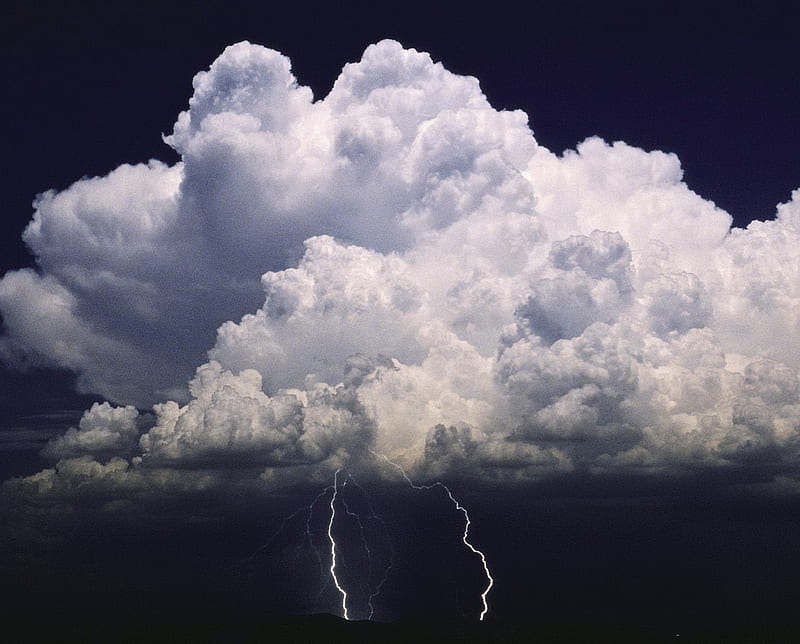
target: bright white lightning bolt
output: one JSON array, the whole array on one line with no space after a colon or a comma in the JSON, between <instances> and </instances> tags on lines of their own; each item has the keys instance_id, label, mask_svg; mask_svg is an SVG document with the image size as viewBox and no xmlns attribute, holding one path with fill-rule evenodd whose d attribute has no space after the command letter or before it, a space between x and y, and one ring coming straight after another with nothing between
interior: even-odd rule
<instances>
[{"instance_id":1,"label":"bright white lightning bolt","mask_svg":"<svg viewBox=\"0 0 800 644\"><path fill-rule=\"evenodd\" d=\"M321 573L324 569L322 559L314 543L313 529L311 525L314 508L330 491L331 495L329 505L330 512L326 532L330 547L330 557L329 576L341 597L342 612L344 619L349 620L348 593L337 575L338 553L337 543L334 533L337 510L337 501L341 504L346 514L357 522L362 544L370 561L372 555L360 514L351 510L344 496L339 493L340 484L343 489L350 481L367 496L363 489L351 475L347 474L345 483L339 484L339 476L344 468L335 470L333 483L321 491L310 504L297 510L285 518L274 535L247 559L252 560L257 554L267 549L292 520L303 512L307 512L305 524L305 535L320 565ZM367 448L370 453L386 462L397 470L411 487L416 490L428 490L438 487L443 489L457 511L463 513L465 522L462 541L469 550L480 558L487 581L487 585L481 595L483 606L479 618L482 622L489 610L487 597L494 584L485 555L468 540L471 522L467 509L459 503L447 486L440 481L425 485L415 484L400 465L390 460L387 456L374 452L371 448ZM373 602L379 595L388 578L394 563L394 555L392 551L392 559L384 569L382 577L367 600L368 612L368 619L372 620L374 613ZM383 522L366 501L371 518Z\"/></svg>"},{"instance_id":2,"label":"bright white lightning bolt","mask_svg":"<svg viewBox=\"0 0 800 644\"><path fill-rule=\"evenodd\" d=\"M481 595L483 606L482 612L480 613L479 620L483 620L488 611L488 604L487 597L494 584L494 581L490 573L484 553L476 548L468 539L469 530L471 523L467 510L456 500L447 486L442 483L437 481L434 485L440 485L444 488L457 510L463 513L465 520L465 528L461 539L467 548L480 557L488 582L486 587Z\"/></svg>"},{"instance_id":3,"label":"bright white lightning bolt","mask_svg":"<svg viewBox=\"0 0 800 644\"><path fill-rule=\"evenodd\" d=\"M334 533L335 524L337 524L337 504L343 506L345 514L357 523L362 545L366 553L368 561L372 561L373 554L361 515L358 511L351 510L344 496L344 487L351 483L363 493L368 512L368 518L379 522L385 531L385 526L381 517L377 515L369 502L367 493L351 474L347 474L343 483L339 483L344 468L338 468L334 474L333 483L325 488L307 505L299 508L284 518L273 535L247 558L246 563L254 560L256 556L270 548L277 538L299 514L306 513L305 526L305 539L311 548L320 568L320 577L329 580L320 588L319 597L325 591L328 581L332 581L342 598L342 612L345 619L350 619L350 611L347 605L349 596L337 573L337 567L340 563L341 556ZM315 507L330 493L331 497L327 504L330 510L325 533L330 546L330 564L326 573L322 557L315 543L315 537L312 523ZM367 619L371 620L374 615L374 601L380 594L388 578L394 563L394 553L392 549L391 560L384 568L381 578L367 599L368 614Z\"/></svg>"},{"instance_id":4,"label":"bright white lightning bolt","mask_svg":"<svg viewBox=\"0 0 800 644\"><path fill-rule=\"evenodd\" d=\"M335 518L335 504L338 494L338 476L341 468L336 470L334 477L333 492L330 503L330 518L327 532L331 547L331 555L330 574L335 586L342 596L342 606L343 616L345 620L349 620L347 605L347 593L340 583L336 574L336 543L332 531Z\"/></svg>"},{"instance_id":5,"label":"bright white lightning bolt","mask_svg":"<svg viewBox=\"0 0 800 644\"><path fill-rule=\"evenodd\" d=\"M471 523L469 515L465 507L460 504L453 495L449 488L443 483L439 481L426 485L418 485L413 482L400 465L390 460L387 456L377 453L368 447L369 452L375 456L382 459L388 464L397 469L406 481L413 489L420 490L429 490L435 487L440 487L444 489L453 504L457 510L463 513L465 520L465 526L462 538L463 543L470 551L479 556L487 579L487 585L481 596L483 608L478 619L482 622L488 611L488 602L487 598L490 591L494 584L494 580L490 573L487 561L484 553L475 547L468 539Z\"/></svg>"}]
</instances>

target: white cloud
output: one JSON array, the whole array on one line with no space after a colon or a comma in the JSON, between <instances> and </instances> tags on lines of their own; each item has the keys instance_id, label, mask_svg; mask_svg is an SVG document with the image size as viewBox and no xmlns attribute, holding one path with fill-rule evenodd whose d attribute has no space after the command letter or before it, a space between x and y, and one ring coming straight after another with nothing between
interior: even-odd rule
<instances>
[{"instance_id":1,"label":"white cloud","mask_svg":"<svg viewBox=\"0 0 800 644\"><path fill-rule=\"evenodd\" d=\"M764 463L784 471L798 470L800 334L800 190L773 220L730 231L731 217L686 187L677 156L590 138L561 157L537 145L524 114L491 109L475 79L455 76L428 56L386 40L367 49L361 61L347 65L328 96L314 103L310 91L298 84L284 55L243 42L231 47L194 81L195 93L167 141L183 155L180 165L123 166L103 178L81 180L65 191L42 196L26 236L42 271L11 271L0 283L0 309L6 322L5 354L65 366L81 374L83 387L122 401L153 402L171 390L184 394L155 406L155 424L140 438L138 456L113 471L143 480L165 473L258 469L270 485L323 476L342 463L368 467L368 445L426 476L454 474L506 481L574 471L655 472ZM52 488L76 467L110 468L87 456L128 449L133 417L107 406L90 410L80 426L49 446L52 456L77 457L38 477ZM182 383L213 341L217 337L187 390Z\"/></svg>"},{"instance_id":2,"label":"white cloud","mask_svg":"<svg viewBox=\"0 0 800 644\"><path fill-rule=\"evenodd\" d=\"M352 354L363 353L374 356L381 352L406 361L419 359L424 353L418 334L419 328L429 317L425 313L427 294L414 280L402 259L393 255L388 256L356 246L344 246L329 237L315 237L306 241L306 253L297 267L278 272L268 272L262 278L267 300L257 313L245 316L240 323L227 322L219 328L216 346L210 352L210 356L235 372L251 367L263 374L271 391L281 387L301 387L307 375L315 374L329 382L340 378L345 360Z\"/></svg>"},{"instance_id":3,"label":"white cloud","mask_svg":"<svg viewBox=\"0 0 800 644\"><path fill-rule=\"evenodd\" d=\"M365 439L365 427L348 404L347 389L344 385L334 388L322 385L305 392L282 391L272 397L263 393L261 374L249 368L236 375L222 369L219 363L213 361L199 368L189 386L194 400L183 407L172 401L155 406L157 424L141 437L142 459L146 464L185 464L199 466L253 467L266 464L280 466L322 461L339 448L346 448L359 439Z\"/></svg>"},{"instance_id":4,"label":"white cloud","mask_svg":"<svg viewBox=\"0 0 800 644\"><path fill-rule=\"evenodd\" d=\"M105 402L95 404L83 414L78 429L72 427L62 436L54 438L45 446L43 453L46 457L55 459L78 456L84 454L92 455L105 454L127 454L135 447L139 433L139 428L137 424L138 412L133 406L119 407L115 408Z\"/></svg>"}]
</instances>

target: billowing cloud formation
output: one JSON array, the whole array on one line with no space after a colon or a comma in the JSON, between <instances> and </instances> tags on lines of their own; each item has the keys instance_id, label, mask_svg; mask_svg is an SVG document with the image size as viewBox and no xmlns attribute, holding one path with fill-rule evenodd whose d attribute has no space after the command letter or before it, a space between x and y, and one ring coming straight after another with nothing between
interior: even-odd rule
<instances>
[{"instance_id":1,"label":"billowing cloud formation","mask_svg":"<svg viewBox=\"0 0 800 644\"><path fill-rule=\"evenodd\" d=\"M428 476L456 475L500 481L527 480L562 472L675 472L754 466L790 477L800 464L800 262L800 190L770 221L730 230L731 217L686 187L677 157L592 138L559 156L538 145L523 113L493 110L474 79L453 75L426 55L386 40L368 48L360 62L347 65L328 96L318 101L293 78L286 57L248 42L234 45L194 80L195 94L167 140L183 157L179 165L122 166L103 178L81 180L65 191L41 195L25 237L42 270L9 272L0 283L0 308L7 326L2 352L16 360L37 360L76 370L84 387L120 402L150 403L174 392L178 401L155 404L155 422L144 428L131 408L94 407L75 430L49 444L46 454L65 459L44 478L52 489L73 470L91 477L90 457L133 456L130 461L96 462L97 476L146 475L253 468L272 483L324 475L344 463L367 466L372 448ZM185 391L185 377L211 343L216 328L216 341Z\"/></svg>"},{"instance_id":2,"label":"billowing cloud formation","mask_svg":"<svg viewBox=\"0 0 800 644\"><path fill-rule=\"evenodd\" d=\"M139 413L134 407L130 406L114 408L106 402L101 404L96 403L84 413L78 428L71 428L65 434L50 441L44 449L43 456L56 459L73 456L106 454L115 455L126 454L134 449L141 429L137 424Z\"/></svg>"},{"instance_id":3,"label":"billowing cloud formation","mask_svg":"<svg viewBox=\"0 0 800 644\"><path fill-rule=\"evenodd\" d=\"M332 387L321 385L304 392L285 391L271 397L262 392L262 378L256 370L246 369L235 376L213 361L199 369L189 386L194 399L183 408L171 401L155 407L158 423L139 440L144 458L158 462L190 463L195 459L202 461L210 459L214 464L230 460L237 466L248 463L280 466L319 461L333 453L337 449L351 447L356 440L363 439L362 422L353 408L354 400L349 393L352 383ZM356 364L349 375L360 371Z\"/></svg>"}]
</instances>

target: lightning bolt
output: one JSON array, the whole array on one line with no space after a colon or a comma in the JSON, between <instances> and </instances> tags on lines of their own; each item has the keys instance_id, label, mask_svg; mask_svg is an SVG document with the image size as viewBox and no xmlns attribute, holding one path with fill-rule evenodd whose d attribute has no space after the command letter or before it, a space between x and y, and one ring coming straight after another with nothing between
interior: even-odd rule
<instances>
[{"instance_id":1,"label":"lightning bolt","mask_svg":"<svg viewBox=\"0 0 800 644\"><path fill-rule=\"evenodd\" d=\"M327 577L334 585L341 598L341 609L344 619L349 620L348 593L340 578L338 571L341 559L334 528L337 523L337 506L341 506L345 514L357 523L362 546L367 556L367 561L372 561L372 551L369 544L361 514L352 510L345 497L345 489L349 482L362 492L369 514L369 518L379 521L383 527L385 533L386 528L380 516L376 515L369 502L367 493L349 472L340 484L340 476L345 468L339 468L334 472L333 483L319 492L312 502L285 517L271 538L248 557L248 562L261 552L268 549L294 518L306 511L305 530L305 539L310 545L319 564L321 577ZM415 484L401 466L382 454L376 452L368 447L369 452L397 470L410 487L416 490L430 490L436 488L442 488L457 511L464 515L464 529L462 535L462 541L466 548L479 557L488 583L481 594L483 607L479 619L483 621L489 609L487 598L494 584L485 554L469 540L471 520L467 509L457 500L448 487L440 481L424 485ZM315 508L330 493L329 514L326 532L328 542L330 546L330 563L327 576L324 572L323 559L314 542L314 532L312 528L312 520ZM384 568L382 576L367 599L368 615L367 619L372 620L374 615L374 601L380 594L389 577L390 572L394 565L394 552L390 545L391 559ZM320 590L320 596L327 585L327 581Z\"/></svg>"},{"instance_id":2,"label":"lightning bolt","mask_svg":"<svg viewBox=\"0 0 800 644\"><path fill-rule=\"evenodd\" d=\"M375 588L374 592L369 595L368 602L367 601L369 609L368 620L372 621L374 613L374 607L373 602L380 594L384 585L388 580L390 572L394 564L394 559L392 559L386 567L382 578Z\"/></svg>"},{"instance_id":3,"label":"lightning bolt","mask_svg":"<svg viewBox=\"0 0 800 644\"><path fill-rule=\"evenodd\" d=\"M480 597L484 606L478 618L482 622L489 609L488 604L487 597L494 584L494 581L489 570L486 558L483 552L477 549L468 539L471 522L468 512L455 498L448 487L442 483L437 481L434 485L439 485L444 488L457 510L463 513L465 520L465 527L462 537L462 541L466 547L480 558L487 580L487 585Z\"/></svg>"},{"instance_id":4,"label":"lightning bolt","mask_svg":"<svg viewBox=\"0 0 800 644\"><path fill-rule=\"evenodd\" d=\"M368 560L371 560L372 554L365 533L364 525L361 519L361 515L357 512L352 511L344 496L341 497L341 502L346 514L354 520L355 520L358 526L361 543L367 555ZM342 487L344 488L350 481L360 490L364 493L363 489L350 474Z\"/></svg>"},{"instance_id":5,"label":"lightning bolt","mask_svg":"<svg viewBox=\"0 0 800 644\"><path fill-rule=\"evenodd\" d=\"M494 580L490 572L486 558L483 552L476 548L469 540L469 532L471 525L471 521L468 512L465 507L460 504L446 485L440 481L435 482L427 485L419 485L415 484L400 465L392 461L386 455L378 453L367 447L368 451L376 457L381 459L399 471L402 476L405 480L413 489L420 490L430 490L437 487L443 488L454 507L464 515L465 523L462 541L466 547L480 558L487 581L487 585L481 595L483 607L479 617L479 621L483 621L489 609L487 597L494 584Z\"/></svg>"},{"instance_id":6,"label":"lightning bolt","mask_svg":"<svg viewBox=\"0 0 800 644\"><path fill-rule=\"evenodd\" d=\"M344 587L340 583L336 573L336 542L333 535L333 527L336 515L335 504L338 494L338 476L342 468L338 468L334 475L333 492L331 496L330 507L330 517L327 532L330 543L331 560L330 569L330 574L334 584L342 597L342 610L344 619L349 620L347 605L347 593Z\"/></svg>"},{"instance_id":7,"label":"lightning bolt","mask_svg":"<svg viewBox=\"0 0 800 644\"><path fill-rule=\"evenodd\" d=\"M308 541L320 566L321 572L324 570L321 556L314 543L314 537L311 525L314 508L321 499L332 489L329 485L317 495L311 503L299 508L284 518L279 526L269 539L249 555L245 560L246 563L252 561L262 552L269 549L277 538L288 526L295 518L304 513L307 513L305 524L305 537L304 541Z\"/></svg>"},{"instance_id":8,"label":"lightning bolt","mask_svg":"<svg viewBox=\"0 0 800 644\"><path fill-rule=\"evenodd\" d=\"M324 575L324 568L322 558L314 543L312 527L311 527L314 508L319 501L327 494L331 487L327 487L318 494L309 506L307 506L308 513L306 519L306 527L305 536L311 548L318 563L321 579ZM325 584L320 589L318 600L325 588Z\"/></svg>"},{"instance_id":9,"label":"lightning bolt","mask_svg":"<svg viewBox=\"0 0 800 644\"><path fill-rule=\"evenodd\" d=\"M390 572L394 565L395 554L390 542L389 547L391 554L388 564L384 567L382 577L373 590L367 599L368 613L367 619L371 621L374 615L374 601L380 594L384 585L388 580ZM366 553L368 562L370 562L370 571L373 555L365 532L364 523L360 514L351 510L343 495L341 501L347 515L353 518L357 523L363 548ZM369 500L368 494L352 475L348 473L348 477L343 486L352 483L363 495L369 514L368 518L376 521L380 523L386 534L386 528L385 524L380 516L376 514Z\"/></svg>"},{"instance_id":10,"label":"lightning bolt","mask_svg":"<svg viewBox=\"0 0 800 644\"><path fill-rule=\"evenodd\" d=\"M325 580L319 591L318 602L331 580L341 598L342 616L349 621L351 611L348 607L349 596L338 572L342 562L341 548L337 542L336 527L340 522L337 515L341 509L357 525L362 546L369 562L373 561L374 554L370 545L362 514L351 508L345 496L345 488L350 484L361 492L368 513L366 517L379 523L388 542L390 554L390 559L383 569L381 577L367 598L368 620L374 617L374 600L379 596L393 566L395 555L382 518L376 514L369 500L369 495L351 474L347 473L342 467L335 471L332 484L325 487L309 504L299 508L285 517L271 537L244 560L244 564L251 562L262 552L269 550L278 537L287 530L294 519L305 514L305 532L303 541L308 543L320 567L320 578ZM331 498L326 503L330 513L328 517L325 533L330 549L330 563L326 571L322 556L315 542L318 538L312 526L315 510L329 494Z\"/></svg>"}]
</instances>

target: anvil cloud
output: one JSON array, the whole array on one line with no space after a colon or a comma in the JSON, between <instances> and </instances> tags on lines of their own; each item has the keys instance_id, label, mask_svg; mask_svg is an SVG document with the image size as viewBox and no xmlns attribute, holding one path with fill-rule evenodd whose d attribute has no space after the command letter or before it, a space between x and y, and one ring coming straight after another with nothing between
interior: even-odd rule
<instances>
[{"instance_id":1,"label":"anvil cloud","mask_svg":"<svg viewBox=\"0 0 800 644\"><path fill-rule=\"evenodd\" d=\"M386 40L368 48L359 62L346 65L328 96L318 101L293 76L286 56L246 42L233 45L194 79L194 94L166 141L183 157L179 164L123 165L102 178L83 178L64 191L41 194L24 237L40 269L8 272L0 283L0 306L6 329L0 351L9 361L61 366L78 373L80 386L122 405L153 406L154 418L141 418L133 407L93 406L79 426L45 448L56 467L6 486L45 494L77 491L78 481L113 482L117 491L207 483L215 472L240 470L272 485L326 477L343 465L368 467L370 446L425 477L454 476L513 483L569 472L672 474L708 469L760 468L764 479L792 480L800 468L800 261L800 190L769 220L732 230L731 217L685 185L677 156L591 138L560 156L537 144L525 113L493 110L474 78L454 75L424 54Z\"/></svg>"}]
</instances>

